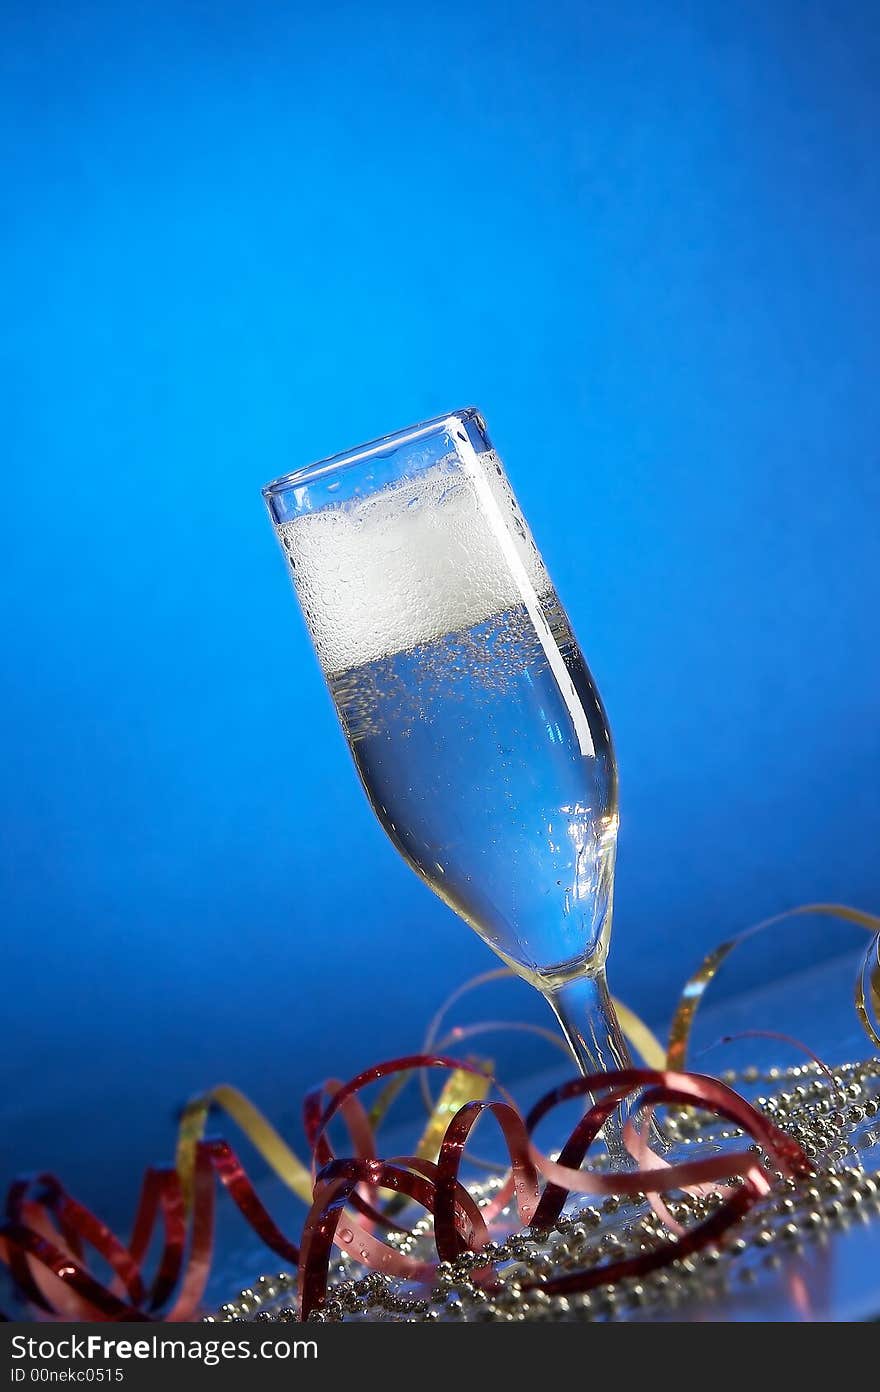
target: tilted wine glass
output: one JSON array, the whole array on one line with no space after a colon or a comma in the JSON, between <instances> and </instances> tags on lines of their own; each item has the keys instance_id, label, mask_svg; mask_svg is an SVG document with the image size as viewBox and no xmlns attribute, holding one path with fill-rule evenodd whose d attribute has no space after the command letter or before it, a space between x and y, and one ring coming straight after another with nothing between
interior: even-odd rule
<instances>
[{"instance_id":1,"label":"tilted wine glass","mask_svg":"<svg viewBox=\"0 0 880 1392\"><path fill-rule=\"evenodd\" d=\"M377 817L403 858L511 967L547 997L582 1073L629 1066L629 1056L606 988L605 967L611 925L618 812L616 767L609 725L599 695L478 411L469 407L286 475L263 489L271 516L362 783ZM613 1160L623 1161L619 1113L604 1129Z\"/></svg>"}]
</instances>

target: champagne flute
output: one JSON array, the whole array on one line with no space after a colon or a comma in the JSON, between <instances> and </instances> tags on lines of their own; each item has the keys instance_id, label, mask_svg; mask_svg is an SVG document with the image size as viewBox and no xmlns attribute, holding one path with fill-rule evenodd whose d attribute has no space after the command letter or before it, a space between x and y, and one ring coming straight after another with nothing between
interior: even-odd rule
<instances>
[{"instance_id":1,"label":"champagne flute","mask_svg":"<svg viewBox=\"0 0 880 1392\"><path fill-rule=\"evenodd\" d=\"M468 407L279 478L263 493L361 781L378 820L406 862L513 970L541 991L557 1017L581 1073L631 1066L606 985L605 966L610 937L618 813L617 770L604 706L479 413ZM614 1163L624 1163L621 1109L604 1128L605 1142Z\"/></svg>"}]
</instances>

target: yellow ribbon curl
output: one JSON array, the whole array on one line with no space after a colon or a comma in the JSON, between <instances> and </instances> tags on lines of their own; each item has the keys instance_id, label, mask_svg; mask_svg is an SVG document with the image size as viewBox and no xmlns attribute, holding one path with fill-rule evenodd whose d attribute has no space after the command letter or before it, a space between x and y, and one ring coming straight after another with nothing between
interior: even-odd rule
<instances>
[{"instance_id":1,"label":"yellow ribbon curl","mask_svg":"<svg viewBox=\"0 0 880 1392\"><path fill-rule=\"evenodd\" d=\"M711 950L686 982L673 1018L666 1050L640 1017L616 997L613 1004L626 1039L649 1068L684 1070L695 1015L709 986L732 951L754 935L791 918L815 914L833 917L859 926L875 935L868 945L855 987L855 1010L869 1038L880 1049L880 917L845 905L819 903L799 906L762 921ZM313 1187L311 1171L257 1107L234 1086L222 1084L191 1100L181 1113L176 1150L176 1164L187 1208L191 1206L197 1143L203 1138L210 1110L220 1110L232 1119L281 1181L307 1204L311 1202ZM480 1075L457 1069L450 1074L436 1101L430 1103L428 1120L415 1151L421 1158L435 1160L450 1118L468 1101L485 1099L491 1084L491 1063L476 1060ZM428 1030L428 1047L436 1038L443 1017L450 1006L472 988L492 980L516 975L507 967L484 973L457 989L436 1015ZM369 1116L374 1128L387 1111L406 1076L393 1079L378 1098Z\"/></svg>"},{"instance_id":2,"label":"yellow ribbon curl","mask_svg":"<svg viewBox=\"0 0 880 1392\"><path fill-rule=\"evenodd\" d=\"M239 1089L223 1083L188 1102L181 1113L176 1144L175 1162L187 1210L191 1209L195 1168L196 1146L203 1139L209 1113L213 1110L221 1111L231 1118L282 1182L307 1204L312 1203L313 1181L310 1169L297 1155L260 1110ZM486 1077L459 1070L452 1071L445 1084L414 1152L423 1159L436 1160L442 1139L451 1118L467 1101L484 1099L490 1086L491 1065L482 1062L477 1065ZM371 1119L375 1123L391 1102L387 1097L384 1106L375 1108Z\"/></svg>"},{"instance_id":3,"label":"yellow ribbon curl","mask_svg":"<svg viewBox=\"0 0 880 1392\"><path fill-rule=\"evenodd\" d=\"M868 946L865 959L856 984L855 995L856 1012L869 1037L879 1047L880 1035L874 1022L880 1013L880 917L848 906L830 903L815 903L796 907L761 921L721 944L708 954L685 984L671 1025L665 1061L667 1069L683 1070L694 1017L709 985L726 959L735 948L758 933L795 917L813 915L834 917L854 924L878 935Z\"/></svg>"}]
</instances>

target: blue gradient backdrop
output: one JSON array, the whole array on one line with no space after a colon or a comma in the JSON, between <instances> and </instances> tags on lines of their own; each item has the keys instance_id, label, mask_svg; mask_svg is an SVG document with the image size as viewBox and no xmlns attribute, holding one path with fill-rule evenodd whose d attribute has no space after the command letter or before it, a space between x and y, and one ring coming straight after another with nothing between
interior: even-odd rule
<instances>
[{"instance_id":1,"label":"blue gradient backdrop","mask_svg":"<svg viewBox=\"0 0 880 1392\"><path fill-rule=\"evenodd\" d=\"M694 959L729 930L802 899L880 902L877 690L878 284L880 8L871 3L401 3L7 3L2 48L3 471L2 696L2 1166L48 1163L82 1184L99 1137L129 1169L169 1149L171 1107L193 1088L228 1077L285 1119L308 1082L411 1047L442 994L493 959L393 856L357 787L260 502L259 485L294 465L471 400L483 409L605 696L619 748L623 816L611 981L640 1010L661 1019ZM509 988L504 1009L539 1016L525 988ZM827 928L809 938L811 954L837 950Z\"/></svg>"}]
</instances>

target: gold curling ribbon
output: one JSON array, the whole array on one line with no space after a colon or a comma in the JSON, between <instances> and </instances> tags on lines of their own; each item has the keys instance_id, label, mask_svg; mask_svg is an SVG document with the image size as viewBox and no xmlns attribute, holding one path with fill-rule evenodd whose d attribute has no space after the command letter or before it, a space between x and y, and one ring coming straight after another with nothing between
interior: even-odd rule
<instances>
[{"instance_id":1,"label":"gold curling ribbon","mask_svg":"<svg viewBox=\"0 0 880 1392\"><path fill-rule=\"evenodd\" d=\"M807 904L768 918L719 945L708 954L684 986L673 1020L666 1051L640 1017L616 997L612 1001L625 1038L651 1069L684 1069L694 1017L711 981L733 949L762 930L797 916L824 915L847 921L878 935L870 942L856 983L855 1008L868 1037L880 1049L880 917L848 906L833 904ZM188 1102L181 1115L176 1150L176 1165L188 1210L191 1205L197 1142L203 1138L209 1112L213 1107L222 1110L236 1123L275 1174L306 1203L312 1202L312 1173L262 1113L237 1088L223 1084ZM484 1099L490 1089L492 1065L476 1059L477 1074L456 1070L451 1073L432 1108L415 1153L421 1158L435 1160L449 1120L468 1101ZM369 1115L374 1129L387 1112L404 1081L393 1077L379 1096ZM431 1027L434 1031L449 1005L472 987L494 978L516 975L509 968L501 968L483 975L456 991L436 1017Z\"/></svg>"},{"instance_id":2,"label":"gold curling ribbon","mask_svg":"<svg viewBox=\"0 0 880 1392\"><path fill-rule=\"evenodd\" d=\"M880 1049L880 933L868 945L856 987L856 1011L870 1039Z\"/></svg>"},{"instance_id":3,"label":"gold curling ribbon","mask_svg":"<svg viewBox=\"0 0 880 1392\"><path fill-rule=\"evenodd\" d=\"M406 1084L409 1077L408 1073L391 1074L385 1082L368 1113L368 1121L375 1132L398 1094Z\"/></svg>"},{"instance_id":4,"label":"gold curling ribbon","mask_svg":"<svg viewBox=\"0 0 880 1392\"><path fill-rule=\"evenodd\" d=\"M307 1204L311 1204L313 1184L310 1171L256 1106L234 1086L221 1084L187 1103L181 1116L178 1133L175 1162L187 1209L191 1207L193 1188L196 1145L203 1138L208 1115L211 1108L218 1108L234 1120L275 1174Z\"/></svg>"},{"instance_id":5,"label":"gold curling ribbon","mask_svg":"<svg viewBox=\"0 0 880 1392\"><path fill-rule=\"evenodd\" d=\"M685 1068L687 1051L694 1017L709 985L726 959L737 946L763 930L798 916L815 915L834 917L854 924L876 934L880 931L880 917L845 905L819 903L799 906L761 921L721 944L706 956L684 987L670 1029L665 1065L669 1069L681 1070ZM869 1016L868 1009L873 1009L875 1020L880 1012L880 937L868 946L865 964L856 983L855 1006L860 1020L872 1041L880 1047L880 1037Z\"/></svg>"},{"instance_id":6,"label":"gold curling ribbon","mask_svg":"<svg viewBox=\"0 0 880 1392\"><path fill-rule=\"evenodd\" d=\"M182 1111L178 1131L175 1161L187 1211L192 1207L196 1144L203 1138L209 1112L214 1108L221 1110L234 1121L275 1174L306 1204L310 1204L314 1195L311 1171L290 1147L259 1109L239 1089L223 1083L188 1102ZM492 1065L483 1061L475 1061L479 1075L455 1069L448 1077L424 1130L415 1153L421 1158L435 1160L445 1131L452 1117L466 1101L484 1099L490 1088ZM393 1100L394 1093L376 1106L370 1118L374 1125Z\"/></svg>"},{"instance_id":7,"label":"gold curling ribbon","mask_svg":"<svg viewBox=\"0 0 880 1392\"><path fill-rule=\"evenodd\" d=\"M661 1070L666 1066L666 1054L664 1048L649 1027L627 1006L617 998L612 997L613 1006L623 1033L628 1042L641 1057L647 1067L652 1069Z\"/></svg>"},{"instance_id":8,"label":"gold curling ribbon","mask_svg":"<svg viewBox=\"0 0 880 1392\"><path fill-rule=\"evenodd\" d=\"M437 1159L445 1132L454 1115L469 1101L483 1101L490 1090L493 1065L487 1060L469 1059L465 1060L479 1070L478 1074L456 1070L448 1078L429 1117L415 1152L419 1158L432 1161Z\"/></svg>"},{"instance_id":9,"label":"gold curling ribbon","mask_svg":"<svg viewBox=\"0 0 880 1392\"><path fill-rule=\"evenodd\" d=\"M435 1162L438 1157L443 1138L450 1121L462 1106L471 1101L483 1101L487 1095L492 1085L493 1064L487 1060L468 1057L465 1061L480 1071L475 1073L456 1070L450 1074L429 1114L427 1122L414 1152L419 1158ZM385 1207L386 1216L393 1217L406 1207L408 1201L401 1193L390 1194ZM384 1090L377 1103L377 1107L382 1105ZM406 1080L409 1074L396 1075ZM393 1074L391 1082L398 1080ZM370 1114L371 1120L376 1109ZM396 1095L397 1087L392 1095Z\"/></svg>"}]
</instances>

